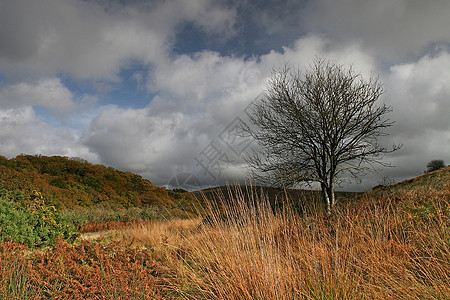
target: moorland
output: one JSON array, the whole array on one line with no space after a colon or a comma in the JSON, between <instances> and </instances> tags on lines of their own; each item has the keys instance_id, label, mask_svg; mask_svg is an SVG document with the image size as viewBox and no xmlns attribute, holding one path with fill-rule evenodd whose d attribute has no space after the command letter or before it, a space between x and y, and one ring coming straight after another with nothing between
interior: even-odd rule
<instances>
[{"instance_id":1,"label":"moorland","mask_svg":"<svg viewBox=\"0 0 450 300\"><path fill-rule=\"evenodd\" d=\"M318 194L313 191L267 189L249 186L220 187L191 193L181 190L172 191L152 184L138 175L99 165L94 165L77 158L21 155L12 159L0 158L0 299L450 299L450 167L364 193L339 193L336 207L331 217L325 213ZM89 232L100 232L94 239Z\"/></svg>"}]
</instances>

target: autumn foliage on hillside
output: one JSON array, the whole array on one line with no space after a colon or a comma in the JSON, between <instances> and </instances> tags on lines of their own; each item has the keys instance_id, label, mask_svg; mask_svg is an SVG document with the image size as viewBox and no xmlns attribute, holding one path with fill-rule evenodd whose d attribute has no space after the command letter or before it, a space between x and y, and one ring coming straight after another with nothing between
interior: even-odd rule
<instances>
[{"instance_id":1,"label":"autumn foliage on hillside","mask_svg":"<svg viewBox=\"0 0 450 300\"><path fill-rule=\"evenodd\" d=\"M149 181L144 179L139 175L129 172L125 172L101 165L95 165L81 159L56 156L49 157L38 155L20 155L10 160L0 155L0 189L15 191L20 190L26 197L34 190L40 191L48 203L61 209L70 208L102 206L112 208L121 208L151 206L159 206L170 207L175 205L175 200L165 188L155 186ZM188 197L187 193L183 196Z\"/></svg>"}]
</instances>

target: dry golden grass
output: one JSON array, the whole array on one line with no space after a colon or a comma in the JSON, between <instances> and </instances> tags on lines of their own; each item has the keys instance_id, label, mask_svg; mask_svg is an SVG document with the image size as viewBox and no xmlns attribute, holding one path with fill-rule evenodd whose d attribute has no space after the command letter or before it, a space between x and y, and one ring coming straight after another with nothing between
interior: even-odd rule
<instances>
[{"instance_id":1,"label":"dry golden grass","mask_svg":"<svg viewBox=\"0 0 450 300\"><path fill-rule=\"evenodd\" d=\"M340 201L332 217L323 214L323 208L311 206L300 209L286 206L275 213L264 197L257 199L254 192L246 195L240 189L229 189L230 196L217 195L218 201L210 202L205 217L185 220L149 221L137 223L131 228L114 231L101 241L85 241L72 245L60 241L49 249L37 251L12 243L0 243L0 299L254 299L450 299L450 182L441 180L442 184L426 185L369 193L357 200Z\"/></svg>"},{"instance_id":2,"label":"dry golden grass","mask_svg":"<svg viewBox=\"0 0 450 300\"><path fill-rule=\"evenodd\" d=\"M150 249L161 262L177 273L183 283L180 289L184 291L182 298L199 299L450 299L450 233L449 229L450 203L450 191L447 187L444 191L405 192L400 196L388 195L368 196L357 203L340 204L332 217L327 217L313 208L301 215L295 214L288 208L281 212L274 214L263 198L247 202L239 191L234 194L235 204L223 202L221 211L211 205L209 221L204 225L199 219L190 220L153 221L118 233L115 238L129 241L133 245Z\"/></svg>"}]
</instances>

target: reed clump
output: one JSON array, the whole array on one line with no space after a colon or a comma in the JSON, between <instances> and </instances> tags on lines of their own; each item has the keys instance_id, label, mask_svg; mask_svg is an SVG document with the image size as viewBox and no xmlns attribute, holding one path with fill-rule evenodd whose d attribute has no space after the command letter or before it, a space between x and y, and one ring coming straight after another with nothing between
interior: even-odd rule
<instances>
[{"instance_id":1,"label":"reed clump","mask_svg":"<svg viewBox=\"0 0 450 300\"><path fill-rule=\"evenodd\" d=\"M128 239L133 239L163 257L189 285L185 298L202 299L450 299L450 233L449 228L450 206L448 190L438 192L367 195L358 201L339 205L330 218L313 205L299 209L286 206L275 211L263 197L247 196L244 191L231 191L234 197L224 197L219 194L210 206L207 221L193 220L150 223L128 231Z\"/></svg>"}]
</instances>

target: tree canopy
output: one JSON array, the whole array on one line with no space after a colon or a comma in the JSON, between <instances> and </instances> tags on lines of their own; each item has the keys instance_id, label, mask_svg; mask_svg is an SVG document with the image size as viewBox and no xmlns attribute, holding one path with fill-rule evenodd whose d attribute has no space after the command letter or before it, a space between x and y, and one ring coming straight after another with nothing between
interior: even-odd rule
<instances>
[{"instance_id":1,"label":"tree canopy","mask_svg":"<svg viewBox=\"0 0 450 300\"><path fill-rule=\"evenodd\" d=\"M445 167L445 164L443 160L431 160L427 165L427 172L430 172L435 171L441 169Z\"/></svg>"},{"instance_id":2,"label":"tree canopy","mask_svg":"<svg viewBox=\"0 0 450 300\"><path fill-rule=\"evenodd\" d=\"M248 114L249 122L243 124L243 129L256 140L257 145L246 159L251 167L254 179L264 184L288 187L303 182L319 182L329 214L335 203L334 193L336 178L345 172L355 178L369 170L373 170L375 164L387 165L381 160L383 154L399 149L394 145L391 151L378 143L378 138L387 134L383 131L394 123L384 116L392 109L385 104L376 104L384 91L382 83L377 79L372 77L366 80L349 68L318 58L304 74L299 70L291 66L285 66L275 69L267 84L264 95L255 102Z\"/></svg>"}]
</instances>

